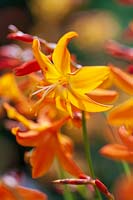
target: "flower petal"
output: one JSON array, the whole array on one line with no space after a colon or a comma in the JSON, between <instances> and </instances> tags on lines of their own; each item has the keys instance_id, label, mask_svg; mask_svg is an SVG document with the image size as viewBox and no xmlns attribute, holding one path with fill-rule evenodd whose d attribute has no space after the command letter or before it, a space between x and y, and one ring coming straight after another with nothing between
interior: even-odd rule
<instances>
[{"instance_id":1,"label":"flower petal","mask_svg":"<svg viewBox=\"0 0 133 200\"><path fill-rule=\"evenodd\" d=\"M32 61L27 62L21 65L14 68L13 70L16 76L23 76L29 74L33 72L35 72L41 69L40 68L40 67L36 60L32 60Z\"/></svg>"},{"instance_id":2,"label":"flower petal","mask_svg":"<svg viewBox=\"0 0 133 200\"><path fill-rule=\"evenodd\" d=\"M100 152L102 155L112 159L118 160L122 160L133 163L133 152L128 150L128 148L126 146L118 144L110 144L106 145L100 149Z\"/></svg>"},{"instance_id":3,"label":"flower petal","mask_svg":"<svg viewBox=\"0 0 133 200\"><path fill-rule=\"evenodd\" d=\"M4 75L0 78L0 96L3 97L8 98L6 99L14 100L15 102L17 101L24 100L24 97L19 88L15 79L15 77L12 73L8 73Z\"/></svg>"},{"instance_id":4,"label":"flower petal","mask_svg":"<svg viewBox=\"0 0 133 200\"><path fill-rule=\"evenodd\" d=\"M26 34L20 31L16 31L18 32L8 34L7 37L8 39L19 40L24 42L31 43L32 42L34 37L32 35Z\"/></svg>"},{"instance_id":5,"label":"flower petal","mask_svg":"<svg viewBox=\"0 0 133 200\"><path fill-rule=\"evenodd\" d=\"M8 104L9 103L4 103L4 108L6 109L8 117L12 119L18 120L20 122L25 126L30 129L31 127L31 129L36 127L36 125L33 121L29 120L19 113L18 113L16 109Z\"/></svg>"},{"instance_id":6,"label":"flower petal","mask_svg":"<svg viewBox=\"0 0 133 200\"><path fill-rule=\"evenodd\" d=\"M133 95L133 77L120 69L116 67L111 66L110 68L113 78L114 83L122 90L128 93L129 94Z\"/></svg>"},{"instance_id":7,"label":"flower petal","mask_svg":"<svg viewBox=\"0 0 133 200\"><path fill-rule=\"evenodd\" d=\"M79 177L80 177L81 174L85 174L82 171L74 161L72 157L71 147L70 147L71 145L68 140L66 142L66 138L63 138L63 139L60 144L58 139L56 142L56 153L59 161L62 167L69 173L74 176ZM68 148L64 148L63 144L64 142L65 147L66 147Z\"/></svg>"},{"instance_id":8,"label":"flower petal","mask_svg":"<svg viewBox=\"0 0 133 200\"><path fill-rule=\"evenodd\" d=\"M111 105L107 105L101 104L97 102L94 101L87 96L85 95L79 95L74 91L75 92L71 91L68 91L68 99L70 100L71 104L72 104L79 109L82 110L89 112L99 112L108 110L112 107Z\"/></svg>"},{"instance_id":9,"label":"flower petal","mask_svg":"<svg viewBox=\"0 0 133 200\"><path fill-rule=\"evenodd\" d=\"M125 125L128 127L133 127L133 98L130 98L130 99L121 104L120 104L113 109L111 111L109 114L108 119L109 123L111 123L113 125L118 125L116 126Z\"/></svg>"},{"instance_id":10,"label":"flower petal","mask_svg":"<svg viewBox=\"0 0 133 200\"><path fill-rule=\"evenodd\" d=\"M131 151L133 151L133 135L129 135L129 133L125 128L124 126L123 126L119 128L119 133L118 131L119 135L119 136L125 146Z\"/></svg>"},{"instance_id":11,"label":"flower petal","mask_svg":"<svg viewBox=\"0 0 133 200\"><path fill-rule=\"evenodd\" d=\"M62 112L66 112L65 105L62 103L64 103L59 95L58 95L55 99L57 109L61 110Z\"/></svg>"},{"instance_id":12,"label":"flower petal","mask_svg":"<svg viewBox=\"0 0 133 200\"><path fill-rule=\"evenodd\" d=\"M73 150L73 142L72 141L68 136L64 135L63 135L59 133L58 136L58 138L62 146L63 149L64 147L64 149L67 153L68 154L71 156L72 156Z\"/></svg>"},{"instance_id":13,"label":"flower petal","mask_svg":"<svg viewBox=\"0 0 133 200\"><path fill-rule=\"evenodd\" d=\"M57 71L55 67L48 58L47 56L40 51L40 44L38 39L34 39L33 44L33 52L36 59L38 63L39 64L42 71L48 82L49 81L51 83L53 83L59 79L57 77L61 76L60 75Z\"/></svg>"},{"instance_id":14,"label":"flower petal","mask_svg":"<svg viewBox=\"0 0 133 200\"><path fill-rule=\"evenodd\" d=\"M53 141L49 140L47 143L43 143L43 144L34 149L33 150L32 155L31 153L30 161L32 168L32 177L35 178L39 177L45 174L49 169L53 161L55 153L54 145Z\"/></svg>"},{"instance_id":15,"label":"flower petal","mask_svg":"<svg viewBox=\"0 0 133 200\"><path fill-rule=\"evenodd\" d=\"M116 91L112 90L107 90L99 88L96 89L88 93L87 96L97 102L104 103L110 103L114 101L118 97L118 93Z\"/></svg>"},{"instance_id":16,"label":"flower petal","mask_svg":"<svg viewBox=\"0 0 133 200\"><path fill-rule=\"evenodd\" d=\"M41 134L39 134L39 132L31 130L23 132L16 129L16 139L19 144L23 146L32 146L32 147L36 146L41 142L42 138L41 139ZM15 129L12 130L15 131Z\"/></svg>"},{"instance_id":17,"label":"flower petal","mask_svg":"<svg viewBox=\"0 0 133 200\"><path fill-rule=\"evenodd\" d=\"M131 172L131 175L122 174L122 176L118 178L116 183L115 184L114 190L114 194L117 200L132 200L133 183L133 176ZM127 2L125 0L122 1L125 2L123 1Z\"/></svg>"},{"instance_id":18,"label":"flower petal","mask_svg":"<svg viewBox=\"0 0 133 200\"><path fill-rule=\"evenodd\" d=\"M55 101L56 99L56 107L61 110L65 112L68 112L71 117L72 117L72 109L71 104L68 98L68 90L65 86L63 89L63 87L59 85L58 87L57 85L55 92L56 96Z\"/></svg>"},{"instance_id":19,"label":"flower petal","mask_svg":"<svg viewBox=\"0 0 133 200\"><path fill-rule=\"evenodd\" d=\"M67 48L68 43L73 37L77 37L79 35L75 32L69 32L67 33L62 37L61 38L58 42L52 56L53 61L58 71L64 75L68 73L70 73L70 54Z\"/></svg>"},{"instance_id":20,"label":"flower petal","mask_svg":"<svg viewBox=\"0 0 133 200\"><path fill-rule=\"evenodd\" d=\"M7 187L1 184L0 187L0 198L4 200L16 200L16 199L13 194L8 188L7 190Z\"/></svg>"},{"instance_id":21,"label":"flower petal","mask_svg":"<svg viewBox=\"0 0 133 200\"><path fill-rule=\"evenodd\" d=\"M15 191L19 194L21 194L19 195L23 198L21 199L28 200L47 200L47 196L43 193L38 191L39 190L34 189L30 189L25 187L19 186L18 185L15 189Z\"/></svg>"},{"instance_id":22,"label":"flower petal","mask_svg":"<svg viewBox=\"0 0 133 200\"><path fill-rule=\"evenodd\" d=\"M101 66L91 67L87 66L89 67L83 67L78 70L72 74L69 75L69 82L71 87L78 92L78 93L83 94L87 93L99 86L104 80L108 78L110 72L109 68L105 66Z\"/></svg>"}]
</instances>

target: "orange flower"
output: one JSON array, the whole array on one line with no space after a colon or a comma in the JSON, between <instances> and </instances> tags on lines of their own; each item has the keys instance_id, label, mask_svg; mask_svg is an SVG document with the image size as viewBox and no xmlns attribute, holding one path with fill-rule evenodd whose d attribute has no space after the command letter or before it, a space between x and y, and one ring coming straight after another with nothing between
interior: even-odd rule
<instances>
[{"instance_id":1,"label":"orange flower","mask_svg":"<svg viewBox=\"0 0 133 200\"><path fill-rule=\"evenodd\" d=\"M0 198L3 200L18 200L22 199L27 200L47 200L47 196L41 192L37 191L39 190L31 189L27 188L19 185L14 177L10 176L5 176L1 179L0 186Z\"/></svg>"},{"instance_id":2,"label":"orange flower","mask_svg":"<svg viewBox=\"0 0 133 200\"><path fill-rule=\"evenodd\" d=\"M17 120L23 124L27 129L26 131L21 131L19 127L13 128L12 131L16 136L16 139L18 143L24 146L29 146L34 147L32 151L28 152L26 155L32 167L32 176L35 178L44 175L49 169L55 157L57 157L60 163L65 170L71 174L78 177L79 176L83 173L73 160L72 155L72 142L67 136L63 135L59 132L59 130L64 123L71 117L68 117L68 116L54 122L52 122L52 120L47 117L45 112L38 117L38 122L36 123L32 121L27 119L16 111L15 109L7 104L3 104L6 109L9 117Z\"/></svg>"}]
</instances>

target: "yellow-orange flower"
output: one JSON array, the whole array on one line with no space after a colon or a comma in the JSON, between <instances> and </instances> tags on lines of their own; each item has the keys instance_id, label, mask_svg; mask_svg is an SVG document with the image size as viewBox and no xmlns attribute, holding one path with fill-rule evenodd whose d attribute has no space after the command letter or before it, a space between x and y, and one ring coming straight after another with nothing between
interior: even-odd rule
<instances>
[{"instance_id":1,"label":"yellow-orange flower","mask_svg":"<svg viewBox=\"0 0 133 200\"><path fill-rule=\"evenodd\" d=\"M82 174L83 174L82 170L79 168L73 160L72 155L72 142L67 136L63 135L59 132L60 127L71 117L67 116L54 122L50 119L48 118L46 113L41 113L38 117L38 122L34 122L25 118L25 117L20 114L12 107L5 103L4 106L6 108L9 118L12 118L17 120L23 124L27 129L26 131L21 131L19 127L16 127L12 129L12 133L16 135L16 139L18 143L24 146L29 146L34 147L32 151L28 152L26 155L26 157L29 161L32 167L32 176L35 178L44 175L49 169L55 157L57 157L57 158L64 169L71 174L78 177Z\"/></svg>"},{"instance_id":2,"label":"yellow-orange flower","mask_svg":"<svg viewBox=\"0 0 133 200\"><path fill-rule=\"evenodd\" d=\"M108 76L110 72L109 68L104 66L100 66L94 67L85 66L73 72L71 70L70 58L70 54L67 48L68 43L72 38L77 36L77 32L69 32L63 36L58 42L53 52L52 57L52 61L49 60L47 56L43 54L40 50L40 44L38 39L33 40L33 52L36 59L39 64L44 76L44 84L42 81L38 89L33 95L40 93L42 93L42 98L41 96L40 102L44 100L46 96L50 96L51 98L55 99L57 108L67 111L72 117L72 105L76 107L81 110L89 112L97 112L104 111L108 110L111 106L104 105L94 101L86 95L88 93L98 87Z\"/></svg>"}]
</instances>

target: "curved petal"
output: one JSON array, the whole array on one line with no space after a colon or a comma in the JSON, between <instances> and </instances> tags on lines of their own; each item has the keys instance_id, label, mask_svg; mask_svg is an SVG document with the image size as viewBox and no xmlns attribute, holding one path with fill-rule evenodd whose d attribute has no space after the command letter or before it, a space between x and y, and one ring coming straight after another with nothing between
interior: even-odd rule
<instances>
[{"instance_id":1,"label":"curved petal","mask_svg":"<svg viewBox=\"0 0 133 200\"><path fill-rule=\"evenodd\" d=\"M114 83L122 90L128 93L129 94L133 95L133 77L120 69L116 67L111 66L110 68L113 78Z\"/></svg>"},{"instance_id":2,"label":"curved petal","mask_svg":"<svg viewBox=\"0 0 133 200\"><path fill-rule=\"evenodd\" d=\"M67 48L68 43L73 37L77 37L79 35L75 32L69 32L67 33L61 37L61 38L58 42L52 56L53 61L57 70L64 75L68 73L70 73L70 54Z\"/></svg>"},{"instance_id":3,"label":"curved petal","mask_svg":"<svg viewBox=\"0 0 133 200\"><path fill-rule=\"evenodd\" d=\"M72 117L72 109L71 104L68 98L68 89L64 87L60 86L57 86L55 92L56 96L55 101L56 99L56 107L61 110L64 111L68 112L71 117Z\"/></svg>"},{"instance_id":4,"label":"curved petal","mask_svg":"<svg viewBox=\"0 0 133 200\"><path fill-rule=\"evenodd\" d=\"M50 139L47 143L44 143L33 150L32 154L30 158L30 162L32 167L32 177L35 178L39 177L45 174L49 169L53 161L55 153L55 151L53 141L52 143ZM53 143L53 147L52 145Z\"/></svg>"},{"instance_id":5,"label":"curved petal","mask_svg":"<svg viewBox=\"0 0 133 200\"><path fill-rule=\"evenodd\" d=\"M133 151L129 151L127 147L123 145L117 144L109 144L107 145L106 145L100 149L100 152L102 155L112 159L119 160L125 160L125 161L133 163Z\"/></svg>"},{"instance_id":6,"label":"curved petal","mask_svg":"<svg viewBox=\"0 0 133 200\"><path fill-rule=\"evenodd\" d=\"M18 185L15 189L15 193L16 192L21 195L19 196L23 198L21 199L28 200L47 200L47 196L43 193L38 191L39 190L34 189L30 189L25 187L19 186Z\"/></svg>"},{"instance_id":7,"label":"curved petal","mask_svg":"<svg viewBox=\"0 0 133 200\"><path fill-rule=\"evenodd\" d=\"M61 110L62 112L66 112L66 111L64 103L59 95L55 98L55 100L57 109Z\"/></svg>"},{"instance_id":8,"label":"curved petal","mask_svg":"<svg viewBox=\"0 0 133 200\"><path fill-rule=\"evenodd\" d=\"M109 123L111 123L113 125L118 125L116 126L125 125L131 127L133 127L133 98L128 99L130 100L125 101L125 102L120 104L114 108L113 108L109 114L108 119Z\"/></svg>"},{"instance_id":9,"label":"curved petal","mask_svg":"<svg viewBox=\"0 0 133 200\"><path fill-rule=\"evenodd\" d=\"M89 112L99 112L108 110L112 108L112 106L108 105L101 104L94 101L85 95L79 95L72 91L68 91L68 98L71 103L72 104L79 109L82 110Z\"/></svg>"},{"instance_id":10,"label":"curved petal","mask_svg":"<svg viewBox=\"0 0 133 200\"><path fill-rule=\"evenodd\" d=\"M33 131L33 130L23 132L16 129L16 139L19 144L23 146L29 146L33 147L38 145L41 141L42 140L41 136L37 131ZM13 131L15 130L14 128Z\"/></svg>"},{"instance_id":11,"label":"curved petal","mask_svg":"<svg viewBox=\"0 0 133 200\"><path fill-rule=\"evenodd\" d=\"M87 96L93 100L97 102L104 103L110 103L114 101L115 101L118 96L118 92L117 92L113 90L107 90L99 88L96 89L88 93Z\"/></svg>"},{"instance_id":12,"label":"curved petal","mask_svg":"<svg viewBox=\"0 0 133 200\"><path fill-rule=\"evenodd\" d=\"M53 83L59 79L57 77L61 76L60 75L53 64L51 62L46 55L41 52L40 49L40 44L38 39L34 39L33 44L33 52L36 59L38 63L39 64L42 71L44 75L48 82L49 81L51 83Z\"/></svg>"},{"instance_id":13,"label":"curved petal","mask_svg":"<svg viewBox=\"0 0 133 200\"><path fill-rule=\"evenodd\" d=\"M83 67L78 70L72 74L69 75L69 82L70 86L80 94L84 94L89 92L97 87L106 79L107 79L110 73L110 71L109 67L103 66L95 66L93 67L89 66L87 67Z\"/></svg>"}]
</instances>

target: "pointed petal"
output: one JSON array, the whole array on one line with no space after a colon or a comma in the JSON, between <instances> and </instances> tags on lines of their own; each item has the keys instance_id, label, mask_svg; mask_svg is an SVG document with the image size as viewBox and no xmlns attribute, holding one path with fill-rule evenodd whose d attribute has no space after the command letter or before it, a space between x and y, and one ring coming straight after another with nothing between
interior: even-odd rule
<instances>
[{"instance_id":1,"label":"pointed petal","mask_svg":"<svg viewBox=\"0 0 133 200\"><path fill-rule=\"evenodd\" d=\"M68 91L68 99L70 100L71 104L72 104L79 109L82 110L89 112L98 112L105 111L111 109L112 106L108 105L101 104L97 102L94 101L85 95L80 95L76 94L75 90L74 92L72 91Z\"/></svg>"},{"instance_id":2,"label":"pointed petal","mask_svg":"<svg viewBox=\"0 0 133 200\"><path fill-rule=\"evenodd\" d=\"M57 96L56 99L56 107L61 110L65 112L68 112L71 117L72 117L72 111L71 104L68 98L68 89L66 88L61 87L63 86L57 86L55 92Z\"/></svg>"},{"instance_id":3,"label":"pointed petal","mask_svg":"<svg viewBox=\"0 0 133 200\"><path fill-rule=\"evenodd\" d=\"M133 151L129 151L127 147L123 145L117 144L110 144L106 145L100 149L100 152L102 155L112 159L118 160L122 160L133 163Z\"/></svg>"},{"instance_id":4,"label":"pointed petal","mask_svg":"<svg viewBox=\"0 0 133 200\"><path fill-rule=\"evenodd\" d=\"M72 175L78 177L82 174L83 174L83 172L78 166L76 163L77 162L74 162L73 158L70 158L72 157L66 155L66 154L63 153L65 152L60 149L60 151L58 151L58 159L61 165L64 169L65 170Z\"/></svg>"},{"instance_id":5,"label":"pointed petal","mask_svg":"<svg viewBox=\"0 0 133 200\"><path fill-rule=\"evenodd\" d=\"M107 90L99 88L96 89L88 93L87 96L93 100L97 102L104 103L110 103L114 101L115 101L118 96L118 92L117 92L113 90Z\"/></svg>"},{"instance_id":6,"label":"pointed petal","mask_svg":"<svg viewBox=\"0 0 133 200\"><path fill-rule=\"evenodd\" d=\"M56 141L56 153L59 161L62 167L69 173L74 176L79 177L80 177L81 174L85 174L82 171L74 161L72 157L72 147L70 141L71 140L67 140L69 139L64 137L62 138L61 136L59 140ZM59 141L60 140L60 143Z\"/></svg>"},{"instance_id":7,"label":"pointed petal","mask_svg":"<svg viewBox=\"0 0 133 200\"><path fill-rule=\"evenodd\" d=\"M19 194L21 194L19 195L23 198L21 199L28 200L47 200L47 196L43 193L35 189L30 189L25 187L19 186L18 185L15 189L15 191Z\"/></svg>"},{"instance_id":8,"label":"pointed petal","mask_svg":"<svg viewBox=\"0 0 133 200\"><path fill-rule=\"evenodd\" d=\"M71 87L75 90L77 90L78 93L83 94L88 93L92 90L99 86L104 80L108 78L110 71L110 69L108 67L104 66L95 67L91 67L87 66L89 67L83 67L78 70L72 74L69 75L69 82Z\"/></svg>"},{"instance_id":9,"label":"pointed petal","mask_svg":"<svg viewBox=\"0 0 133 200\"><path fill-rule=\"evenodd\" d=\"M18 130L20 129L16 129L16 139L19 144L23 146L29 146L33 147L38 145L41 141L42 140L41 136L42 135L37 132L38 131L29 130L31 131L27 131L23 132ZM15 131L15 129L12 130Z\"/></svg>"},{"instance_id":10,"label":"pointed petal","mask_svg":"<svg viewBox=\"0 0 133 200\"><path fill-rule=\"evenodd\" d=\"M128 93L129 94L133 95L133 77L120 69L116 67L111 66L110 68L113 78L114 83L122 90Z\"/></svg>"},{"instance_id":11,"label":"pointed petal","mask_svg":"<svg viewBox=\"0 0 133 200\"><path fill-rule=\"evenodd\" d=\"M113 109L111 111L109 114L108 119L109 123L111 123L113 125L118 125L116 126L125 125L129 127L133 127L133 98L130 98L130 99L121 104L120 104Z\"/></svg>"},{"instance_id":12,"label":"pointed petal","mask_svg":"<svg viewBox=\"0 0 133 200\"><path fill-rule=\"evenodd\" d=\"M63 102L60 96L57 96L55 99L57 109L61 110L62 112L66 112L66 108L65 110Z\"/></svg>"},{"instance_id":13,"label":"pointed petal","mask_svg":"<svg viewBox=\"0 0 133 200\"><path fill-rule=\"evenodd\" d=\"M43 144L34 149L33 150L32 154L30 158L30 162L32 167L32 177L35 178L39 177L45 174L49 169L50 168L54 158L55 153L54 150L54 146L53 142L50 141L50 139L47 143L43 143ZM53 144L53 148L52 145L52 143Z\"/></svg>"},{"instance_id":14,"label":"pointed petal","mask_svg":"<svg viewBox=\"0 0 133 200\"><path fill-rule=\"evenodd\" d=\"M33 52L36 59L38 63L39 64L42 71L44 75L49 82L54 83L57 79L58 81L57 77L59 76L59 74L56 69L55 67L48 58L47 56L40 51L40 44L38 39L34 39L33 44Z\"/></svg>"},{"instance_id":15,"label":"pointed petal","mask_svg":"<svg viewBox=\"0 0 133 200\"><path fill-rule=\"evenodd\" d=\"M67 48L68 43L73 37L77 37L79 35L75 32L69 32L67 33L62 37L61 38L58 42L52 56L53 61L56 67L59 72L65 75L65 74L70 73L70 54Z\"/></svg>"}]
</instances>

